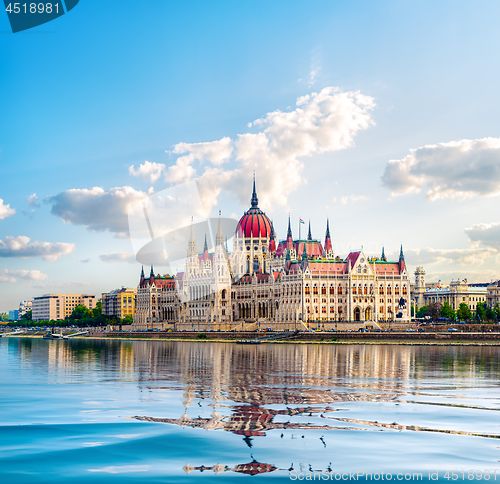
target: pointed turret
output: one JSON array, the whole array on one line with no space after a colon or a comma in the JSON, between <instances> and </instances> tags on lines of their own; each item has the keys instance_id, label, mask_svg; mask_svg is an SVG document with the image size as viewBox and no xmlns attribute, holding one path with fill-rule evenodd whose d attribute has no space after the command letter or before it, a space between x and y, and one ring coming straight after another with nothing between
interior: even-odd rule
<instances>
[{"instance_id":1,"label":"pointed turret","mask_svg":"<svg viewBox=\"0 0 500 484\"><path fill-rule=\"evenodd\" d=\"M251 201L251 207L253 208L257 208L258 206L258 200L256 192L255 176L255 172L254 174L253 183L253 191Z\"/></svg>"},{"instance_id":2,"label":"pointed turret","mask_svg":"<svg viewBox=\"0 0 500 484\"><path fill-rule=\"evenodd\" d=\"M194 231L193 218L191 222L190 238L188 244L188 257L192 257L196 255L197 255L197 251L196 242L194 234Z\"/></svg>"},{"instance_id":3,"label":"pointed turret","mask_svg":"<svg viewBox=\"0 0 500 484\"><path fill-rule=\"evenodd\" d=\"M302 257L302 261L306 261L308 260L306 247L306 243L304 241L303 248Z\"/></svg>"},{"instance_id":4,"label":"pointed turret","mask_svg":"<svg viewBox=\"0 0 500 484\"><path fill-rule=\"evenodd\" d=\"M219 246L223 246L224 242L223 231L222 232L221 216L220 218L221 213L219 210L219 219L217 232L216 237L216 247Z\"/></svg>"},{"instance_id":5,"label":"pointed turret","mask_svg":"<svg viewBox=\"0 0 500 484\"><path fill-rule=\"evenodd\" d=\"M203 252L208 252L208 250L207 237L205 233L205 238Z\"/></svg>"},{"instance_id":6,"label":"pointed turret","mask_svg":"<svg viewBox=\"0 0 500 484\"><path fill-rule=\"evenodd\" d=\"M287 249L286 256L286 261L290 261L291 259L290 251L291 250Z\"/></svg>"},{"instance_id":7,"label":"pointed turret","mask_svg":"<svg viewBox=\"0 0 500 484\"><path fill-rule=\"evenodd\" d=\"M269 252L270 254L274 254L276 251L275 233L274 229L274 225L275 224L271 223L271 233L269 243Z\"/></svg>"},{"instance_id":8,"label":"pointed turret","mask_svg":"<svg viewBox=\"0 0 500 484\"><path fill-rule=\"evenodd\" d=\"M288 226L286 244L287 250L291 250L293 247L293 240L291 226L290 217L289 215Z\"/></svg>"},{"instance_id":9,"label":"pointed turret","mask_svg":"<svg viewBox=\"0 0 500 484\"><path fill-rule=\"evenodd\" d=\"M385 255L385 247L383 247L382 250L381 260L383 261L387 261L387 259Z\"/></svg>"},{"instance_id":10,"label":"pointed turret","mask_svg":"<svg viewBox=\"0 0 500 484\"><path fill-rule=\"evenodd\" d=\"M399 266L400 272L401 274L404 270L406 265L405 266L405 261L403 251L402 245L401 244L399 260Z\"/></svg>"},{"instance_id":11,"label":"pointed turret","mask_svg":"<svg viewBox=\"0 0 500 484\"><path fill-rule=\"evenodd\" d=\"M308 233L307 240L312 240L311 229L311 224L309 220L309 224Z\"/></svg>"},{"instance_id":12,"label":"pointed turret","mask_svg":"<svg viewBox=\"0 0 500 484\"><path fill-rule=\"evenodd\" d=\"M150 278L154 278L154 274L153 267L151 264Z\"/></svg>"},{"instance_id":13,"label":"pointed turret","mask_svg":"<svg viewBox=\"0 0 500 484\"><path fill-rule=\"evenodd\" d=\"M155 279L153 268L152 264L151 267L151 268L149 280L149 284L152 285L154 283Z\"/></svg>"},{"instance_id":14,"label":"pointed turret","mask_svg":"<svg viewBox=\"0 0 500 484\"><path fill-rule=\"evenodd\" d=\"M324 245L325 255L327 255L332 250L332 246L330 234L329 224L329 220L327 218L327 225L325 239L325 247Z\"/></svg>"},{"instance_id":15,"label":"pointed turret","mask_svg":"<svg viewBox=\"0 0 500 484\"><path fill-rule=\"evenodd\" d=\"M141 280L145 279L144 268L142 265L141 272Z\"/></svg>"}]
</instances>

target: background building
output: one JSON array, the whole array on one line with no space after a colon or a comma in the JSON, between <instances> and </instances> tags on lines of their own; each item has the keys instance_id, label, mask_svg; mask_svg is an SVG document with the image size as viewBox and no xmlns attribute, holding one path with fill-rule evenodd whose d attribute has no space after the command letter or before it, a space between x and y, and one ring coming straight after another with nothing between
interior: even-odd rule
<instances>
[{"instance_id":1,"label":"background building","mask_svg":"<svg viewBox=\"0 0 500 484\"><path fill-rule=\"evenodd\" d=\"M498 303L500 306L500 280L495 282L490 283L487 287L487 306L493 309Z\"/></svg>"},{"instance_id":2,"label":"background building","mask_svg":"<svg viewBox=\"0 0 500 484\"><path fill-rule=\"evenodd\" d=\"M12 321L17 321L19 318L18 310L9 310L9 320Z\"/></svg>"},{"instance_id":3,"label":"background building","mask_svg":"<svg viewBox=\"0 0 500 484\"><path fill-rule=\"evenodd\" d=\"M47 294L42 296L34 298L32 306L32 318L34 321L57 320L63 320L67 317L70 316L77 305L83 305L90 310L94 310L98 301L94 295L80 294Z\"/></svg>"},{"instance_id":4,"label":"background building","mask_svg":"<svg viewBox=\"0 0 500 484\"><path fill-rule=\"evenodd\" d=\"M136 288L121 288L102 294L101 305L102 303L102 314L109 316L114 316L118 318L123 319L128 316L133 317L135 312L137 292Z\"/></svg>"},{"instance_id":5,"label":"background building","mask_svg":"<svg viewBox=\"0 0 500 484\"><path fill-rule=\"evenodd\" d=\"M20 318L27 313L27 312L32 311L32 301L21 301L20 304L18 311L19 318Z\"/></svg>"}]
</instances>

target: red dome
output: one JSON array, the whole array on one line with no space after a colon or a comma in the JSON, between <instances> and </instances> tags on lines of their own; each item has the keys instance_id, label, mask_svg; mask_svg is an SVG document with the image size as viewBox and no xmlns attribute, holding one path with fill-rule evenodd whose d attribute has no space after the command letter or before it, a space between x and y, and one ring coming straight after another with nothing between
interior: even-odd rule
<instances>
[{"instance_id":1,"label":"red dome","mask_svg":"<svg viewBox=\"0 0 500 484\"><path fill-rule=\"evenodd\" d=\"M258 207L252 207L243 215L238 224L236 230L236 236L248 238L269 238L271 235L271 221Z\"/></svg>"}]
</instances>

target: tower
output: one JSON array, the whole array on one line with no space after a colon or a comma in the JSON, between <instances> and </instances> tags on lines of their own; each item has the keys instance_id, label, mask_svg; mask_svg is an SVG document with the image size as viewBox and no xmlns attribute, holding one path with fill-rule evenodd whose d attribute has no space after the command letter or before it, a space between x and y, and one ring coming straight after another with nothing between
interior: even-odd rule
<instances>
[{"instance_id":1,"label":"tower","mask_svg":"<svg viewBox=\"0 0 500 484\"><path fill-rule=\"evenodd\" d=\"M424 294L426 289L425 286L425 274L424 268L420 266L416 268L414 275L415 275L415 279L414 298L418 307L424 306Z\"/></svg>"},{"instance_id":2,"label":"tower","mask_svg":"<svg viewBox=\"0 0 500 484\"><path fill-rule=\"evenodd\" d=\"M327 218L327 224L325 237L324 254L327 259L332 259L334 258L334 254L332 246L330 232L329 225L329 221Z\"/></svg>"}]
</instances>

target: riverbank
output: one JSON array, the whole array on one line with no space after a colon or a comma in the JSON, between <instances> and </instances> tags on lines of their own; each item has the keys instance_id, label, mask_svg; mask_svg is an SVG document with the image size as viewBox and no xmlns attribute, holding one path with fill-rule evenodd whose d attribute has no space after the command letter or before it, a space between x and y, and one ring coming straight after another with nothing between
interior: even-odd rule
<instances>
[{"instance_id":1,"label":"riverbank","mask_svg":"<svg viewBox=\"0 0 500 484\"><path fill-rule=\"evenodd\" d=\"M169 341L228 342L237 343L242 342L251 343L247 340L259 340L259 343L276 344L385 344L402 345L500 345L500 333L496 332L380 332L308 332L292 334L287 338L279 340L265 339L273 333L223 332L204 333L194 332L128 332L112 331L114 332L93 332L86 335L73 337L72 339L93 339L133 341ZM38 338L43 338L43 333L29 333L3 337Z\"/></svg>"}]
</instances>

